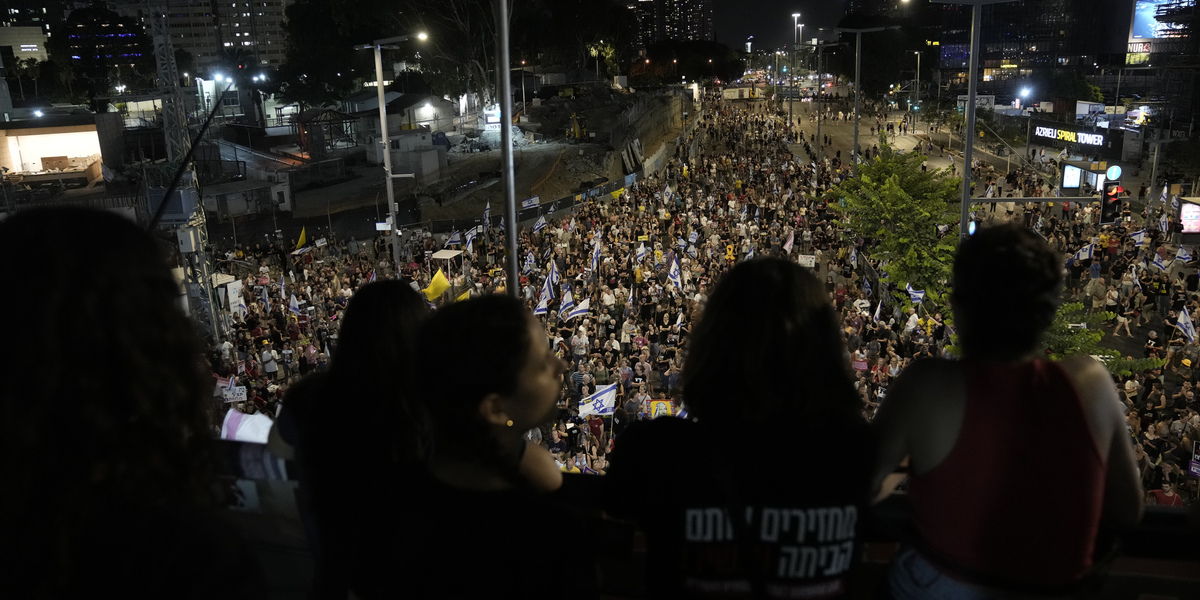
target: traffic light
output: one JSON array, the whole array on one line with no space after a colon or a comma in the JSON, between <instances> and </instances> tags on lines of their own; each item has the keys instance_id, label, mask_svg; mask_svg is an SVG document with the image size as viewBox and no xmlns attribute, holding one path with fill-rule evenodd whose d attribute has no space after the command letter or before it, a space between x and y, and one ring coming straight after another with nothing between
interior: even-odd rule
<instances>
[{"instance_id":1,"label":"traffic light","mask_svg":"<svg viewBox=\"0 0 1200 600\"><path fill-rule=\"evenodd\" d=\"M1113 224L1119 219L1122 212L1122 206L1123 200L1121 196L1124 190L1120 185L1119 181L1108 180L1104 182L1101 199L1100 225Z\"/></svg>"}]
</instances>

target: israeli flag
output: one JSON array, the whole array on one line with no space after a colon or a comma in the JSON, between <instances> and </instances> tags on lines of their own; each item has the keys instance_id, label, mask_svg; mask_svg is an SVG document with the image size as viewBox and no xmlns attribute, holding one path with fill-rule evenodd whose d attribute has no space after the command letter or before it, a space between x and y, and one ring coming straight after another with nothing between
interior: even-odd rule
<instances>
[{"instance_id":1,"label":"israeli flag","mask_svg":"<svg viewBox=\"0 0 1200 600\"><path fill-rule=\"evenodd\" d=\"M987 188L985 195L986 198L994 198L996 194L996 189L994 184L990 184Z\"/></svg>"},{"instance_id":2,"label":"israeli flag","mask_svg":"<svg viewBox=\"0 0 1200 600\"><path fill-rule=\"evenodd\" d=\"M540 231L545 228L547 224L544 216L539 216L538 220L534 224L533 232L536 233Z\"/></svg>"},{"instance_id":3,"label":"israeli flag","mask_svg":"<svg viewBox=\"0 0 1200 600\"><path fill-rule=\"evenodd\" d=\"M372 270L371 274L370 274L368 282L373 284L376 280L376 271Z\"/></svg>"},{"instance_id":4,"label":"israeli flag","mask_svg":"<svg viewBox=\"0 0 1200 600\"><path fill-rule=\"evenodd\" d=\"M589 314L589 310L590 298L585 298L582 302L567 314L565 321L569 321L576 317Z\"/></svg>"},{"instance_id":5,"label":"israeli flag","mask_svg":"<svg viewBox=\"0 0 1200 600\"><path fill-rule=\"evenodd\" d=\"M1167 266L1163 261L1161 255L1156 253L1153 261L1151 264L1157 268L1161 270L1166 270Z\"/></svg>"},{"instance_id":6,"label":"israeli flag","mask_svg":"<svg viewBox=\"0 0 1200 600\"><path fill-rule=\"evenodd\" d=\"M1171 205L1173 209L1178 211L1180 208L1180 204L1178 195L1173 195Z\"/></svg>"},{"instance_id":7,"label":"israeli flag","mask_svg":"<svg viewBox=\"0 0 1200 600\"><path fill-rule=\"evenodd\" d=\"M744 258L744 260L749 260L753 258L755 254L754 248L752 246Z\"/></svg>"},{"instance_id":8,"label":"israeli flag","mask_svg":"<svg viewBox=\"0 0 1200 600\"><path fill-rule=\"evenodd\" d=\"M549 299L554 297L553 286L548 278L544 283L540 292L539 293L539 301L548 301Z\"/></svg>"},{"instance_id":9,"label":"israeli flag","mask_svg":"<svg viewBox=\"0 0 1200 600\"><path fill-rule=\"evenodd\" d=\"M1175 256L1176 260L1181 260L1185 262L1191 261L1192 257L1184 247L1180 246Z\"/></svg>"},{"instance_id":10,"label":"israeli flag","mask_svg":"<svg viewBox=\"0 0 1200 600\"><path fill-rule=\"evenodd\" d=\"M469 253L473 253L473 242L476 237L476 232L477 228L473 228L468 231L466 235L465 250Z\"/></svg>"},{"instance_id":11,"label":"israeli flag","mask_svg":"<svg viewBox=\"0 0 1200 600\"><path fill-rule=\"evenodd\" d=\"M598 268L600 263L601 253L601 245L598 239L594 246L591 262L591 268L593 273L598 273Z\"/></svg>"},{"instance_id":12,"label":"israeli flag","mask_svg":"<svg viewBox=\"0 0 1200 600\"><path fill-rule=\"evenodd\" d=\"M1067 159L1069 156L1069 154L1065 146L1059 154L1059 158L1062 159Z\"/></svg>"},{"instance_id":13,"label":"israeli flag","mask_svg":"<svg viewBox=\"0 0 1200 600\"><path fill-rule=\"evenodd\" d=\"M675 323L675 326L681 326L683 322L683 311L681 310L679 314Z\"/></svg>"},{"instance_id":14,"label":"israeli flag","mask_svg":"<svg viewBox=\"0 0 1200 600\"><path fill-rule=\"evenodd\" d=\"M281 272L280 285L279 283L281 290L281 298L282 298L285 291L285 287L284 276Z\"/></svg>"},{"instance_id":15,"label":"israeli flag","mask_svg":"<svg viewBox=\"0 0 1200 600\"><path fill-rule=\"evenodd\" d=\"M1184 306L1179 314L1177 322L1179 328L1188 339L1189 342L1194 342L1196 335L1195 327L1191 320L1186 308Z\"/></svg>"},{"instance_id":16,"label":"israeli flag","mask_svg":"<svg viewBox=\"0 0 1200 600\"><path fill-rule=\"evenodd\" d=\"M573 232L576 226L575 219L573 215L567 227L567 231L569 232Z\"/></svg>"},{"instance_id":17,"label":"israeli flag","mask_svg":"<svg viewBox=\"0 0 1200 600\"><path fill-rule=\"evenodd\" d=\"M661 198L662 198L663 202L669 202L673 199L674 193L671 189L669 185L666 185L663 190Z\"/></svg>"},{"instance_id":18,"label":"israeli flag","mask_svg":"<svg viewBox=\"0 0 1200 600\"><path fill-rule=\"evenodd\" d=\"M686 251L688 256L694 259L698 257L698 253L697 249L693 246L689 245Z\"/></svg>"},{"instance_id":19,"label":"israeli flag","mask_svg":"<svg viewBox=\"0 0 1200 600\"><path fill-rule=\"evenodd\" d=\"M632 307L634 302L634 287L631 285L627 302L627 306Z\"/></svg>"},{"instance_id":20,"label":"israeli flag","mask_svg":"<svg viewBox=\"0 0 1200 600\"><path fill-rule=\"evenodd\" d=\"M910 301L913 303L918 303L922 302L925 295L925 290L914 290L911 285L911 283L906 284L906 290L910 297Z\"/></svg>"},{"instance_id":21,"label":"israeli flag","mask_svg":"<svg viewBox=\"0 0 1200 600\"><path fill-rule=\"evenodd\" d=\"M557 270L557 266L555 261L551 260L548 269L548 280L554 285L558 285L560 278L559 274Z\"/></svg>"},{"instance_id":22,"label":"israeli flag","mask_svg":"<svg viewBox=\"0 0 1200 600\"><path fill-rule=\"evenodd\" d=\"M745 204L743 204L740 216L740 221L745 221L748 215L748 206Z\"/></svg>"},{"instance_id":23,"label":"israeli flag","mask_svg":"<svg viewBox=\"0 0 1200 600\"><path fill-rule=\"evenodd\" d=\"M1074 254L1074 258L1076 261L1089 260L1093 258L1093 244L1088 244L1082 248Z\"/></svg>"},{"instance_id":24,"label":"israeli flag","mask_svg":"<svg viewBox=\"0 0 1200 600\"><path fill-rule=\"evenodd\" d=\"M883 303L882 298L878 304L877 302L877 307L874 313L873 318L875 322L878 322L880 318L881 310Z\"/></svg>"},{"instance_id":25,"label":"israeli flag","mask_svg":"<svg viewBox=\"0 0 1200 600\"><path fill-rule=\"evenodd\" d=\"M267 291L267 287L265 284L262 288L261 300L265 305L268 312L269 312L271 307Z\"/></svg>"},{"instance_id":26,"label":"israeli flag","mask_svg":"<svg viewBox=\"0 0 1200 600\"><path fill-rule=\"evenodd\" d=\"M543 260L549 260L551 256L553 250L552 246L547 246L543 253Z\"/></svg>"},{"instance_id":27,"label":"israeli flag","mask_svg":"<svg viewBox=\"0 0 1200 600\"><path fill-rule=\"evenodd\" d=\"M760 220L761 214L761 207L756 207L755 220L756 221Z\"/></svg>"},{"instance_id":28,"label":"israeli flag","mask_svg":"<svg viewBox=\"0 0 1200 600\"><path fill-rule=\"evenodd\" d=\"M484 215L483 220L485 226L490 226L490 201L488 201L485 207Z\"/></svg>"},{"instance_id":29,"label":"israeli flag","mask_svg":"<svg viewBox=\"0 0 1200 600\"><path fill-rule=\"evenodd\" d=\"M668 269L668 280L681 290L682 289L681 278L681 274L678 260L672 260L670 267Z\"/></svg>"},{"instance_id":30,"label":"israeli flag","mask_svg":"<svg viewBox=\"0 0 1200 600\"><path fill-rule=\"evenodd\" d=\"M300 311L298 301L295 295L296 294L292 294L290 298L289 305L289 309L294 313L298 315Z\"/></svg>"},{"instance_id":31,"label":"israeli flag","mask_svg":"<svg viewBox=\"0 0 1200 600\"><path fill-rule=\"evenodd\" d=\"M850 251L849 259L851 264L855 267L857 267L858 255L856 247L852 247Z\"/></svg>"},{"instance_id":32,"label":"israeli flag","mask_svg":"<svg viewBox=\"0 0 1200 600\"><path fill-rule=\"evenodd\" d=\"M644 244L639 244L637 251L637 261L640 263L648 253L649 251Z\"/></svg>"},{"instance_id":33,"label":"israeli flag","mask_svg":"<svg viewBox=\"0 0 1200 600\"><path fill-rule=\"evenodd\" d=\"M593 394L581 400L579 406L579 416L608 416L612 415L615 409L618 383L614 383L607 386L600 388Z\"/></svg>"},{"instance_id":34,"label":"israeli flag","mask_svg":"<svg viewBox=\"0 0 1200 600\"><path fill-rule=\"evenodd\" d=\"M527 255L522 270L523 274L527 274L533 270L535 263L535 258L531 251L527 250Z\"/></svg>"},{"instance_id":35,"label":"israeli flag","mask_svg":"<svg viewBox=\"0 0 1200 600\"><path fill-rule=\"evenodd\" d=\"M1164 205L1166 204L1168 195L1168 187L1165 183L1159 199L1161 204Z\"/></svg>"},{"instance_id":36,"label":"israeli flag","mask_svg":"<svg viewBox=\"0 0 1200 600\"><path fill-rule=\"evenodd\" d=\"M792 250L794 243L794 230L790 231L788 237L783 245L783 249L785 254L789 254Z\"/></svg>"},{"instance_id":37,"label":"israeli flag","mask_svg":"<svg viewBox=\"0 0 1200 600\"><path fill-rule=\"evenodd\" d=\"M682 238L677 238L676 243L679 248L686 248L688 244L688 242Z\"/></svg>"},{"instance_id":38,"label":"israeli flag","mask_svg":"<svg viewBox=\"0 0 1200 600\"><path fill-rule=\"evenodd\" d=\"M505 218L502 214L501 220L499 225L499 229L504 230L506 229L506 225Z\"/></svg>"},{"instance_id":39,"label":"israeli flag","mask_svg":"<svg viewBox=\"0 0 1200 600\"><path fill-rule=\"evenodd\" d=\"M462 241L461 231L454 231L444 244L444 247L454 245L461 245Z\"/></svg>"},{"instance_id":40,"label":"israeli flag","mask_svg":"<svg viewBox=\"0 0 1200 600\"><path fill-rule=\"evenodd\" d=\"M533 311L533 315L542 315L547 314L548 310L548 298L542 298L537 305Z\"/></svg>"},{"instance_id":41,"label":"israeli flag","mask_svg":"<svg viewBox=\"0 0 1200 600\"><path fill-rule=\"evenodd\" d=\"M688 238L688 242L692 244L694 244L698 238L698 232L694 231L693 231L689 234Z\"/></svg>"},{"instance_id":42,"label":"israeli flag","mask_svg":"<svg viewBox=\"0 0 1200 600\"><path fill-rule=\"evenodd\" d=\"M522 209L526 209L536 207L540 205L540 198L537 196L535 196L522 201L521 206Z\"/></svg>"},{"instance_id":43,"label":"israeli flag","mask_svg":"<svg viewBox=\"0 0 1200 600\"><path fill-rule=\"evenodd\" d=\"M866 296L870 296L872 293L872 288L868 280L864 278L863 283L863 291Z\"/></svg>"},{"instance_id":44,"label":"israeli flag","mask_svg":"<svg viewBox=\"0 0 1200 600\"><path fill-rule=\"evenodd\" d=\"M571 309L575 307L572 295L569 289L564 289L561 305L559 310L560 312L560 320Z\"/></svg>"},{"instance_id":45,"label":"israeli flag","mask_svg":"<svg viewBox=\"0 0 1200 600\"><path fill-rule=\"evenodd\" d=\"M1130 238L1134 241L1135 245L1139 246L1143 245L1145 241L1146 233L1144 229L1136 232L1131 233Z\"/></svg>"},{"instance_id":46,"label":"israeli flag","mask_svg":"<svg viewBox=\"0 0 1200 600\"><path fill-rule=\"evenodd\" d=\"M1164 213L1160 218L1158 222L1159 226L1159 230L1164 233L1169 233L1169 221L1168 216Z\"/></svg>"},{"instance_id":47,"label":"israeli flag","mask_svg":"<svg viewBox=\"0 0 1200 600\"><path fill-rule=\"evenodd\" d=\"M546 214L553 214L555 211L555 205L551 204L548 208Z\"/></svg>"}]
</instances>

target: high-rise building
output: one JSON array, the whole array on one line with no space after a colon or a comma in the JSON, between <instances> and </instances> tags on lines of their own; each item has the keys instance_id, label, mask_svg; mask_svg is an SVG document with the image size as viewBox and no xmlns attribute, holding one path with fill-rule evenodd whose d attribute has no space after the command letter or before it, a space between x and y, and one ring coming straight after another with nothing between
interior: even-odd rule
<instances>
[{"instance_id":1,"label":"high-rise building","mask_svg":"<svg viewBox=\"0 0 1200 600\"><path fill-rule=\"evenodd\" d=\"M659 41L674 40L678 41L689 40L699 41L706 40L713 40L715 36L712 5L714 0L639 0L629 5L638 20L639 42L645 46Z\"/></svg>"},{"instance_id":2,"label":"high-rise building","mask_svg":"<svg viewBox=\"0 0 1200 600\"><path fill-rule=\"evenodd\" d=\"M295 0L231 0L220 2L212 0L169 0L167 21L173 47L191 53L195 71L206 73L220 67L222 63L235 63L278 67L285 59L284 11ZM146 4L141 0L112 0L116 12L145 20Z\"/></svg>"},{"instance_id":3,"label":"high-rise building","mask_svg":"<svg viewBox=\"0 0 1200 600\"><path fill-rule=\"evenodd\" d=\"M0 26L7 27L39 27L44 34L50 33L50 26L54 23L60 22L64 17L64 8L62 2L55 0L1 0L0 8L3 12L0 16Z\"/></svg>"}]
</instances>

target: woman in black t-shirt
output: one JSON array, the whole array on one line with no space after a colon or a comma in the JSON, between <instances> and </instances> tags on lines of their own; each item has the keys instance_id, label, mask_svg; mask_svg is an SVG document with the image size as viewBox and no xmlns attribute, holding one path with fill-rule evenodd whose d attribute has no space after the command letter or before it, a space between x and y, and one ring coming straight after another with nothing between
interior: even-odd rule
<instances>
[{"instance_id":1,"label":"woman in black t-shirt","mask_svg":"<svg viewBox=\"0 0 1200 600\"><path fill-rule=\"evenodd\" d=\"M845 361L837 319L816 277L797 265L780 259L758 259L739 263L721 279L691 337L683 375L684 400L689 419L667 417L633 423L620 435L605 478L566 477L562 493L576 503L598 502L614 516L635 520L647 537L648 591L652 597L765 597L768 589L778 597L831 598L846 596L859 547L857 527L869 503L870 469L874 448ZM787 428L789 435L761 436L761 431ZM667 456L684 456L686 460L663 462ZM779 456L791 457L781 472Z\"/></svg>"}]
</instances>

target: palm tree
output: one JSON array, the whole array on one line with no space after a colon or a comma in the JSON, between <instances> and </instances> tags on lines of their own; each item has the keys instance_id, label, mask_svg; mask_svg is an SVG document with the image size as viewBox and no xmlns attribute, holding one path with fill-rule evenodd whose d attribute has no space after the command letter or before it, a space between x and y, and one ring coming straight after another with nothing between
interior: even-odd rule
<instances>
[{"instance_id":1,"label":"palm tree","mask_svg":"<svg viewBox=\"0 0 1200 600\"><path fill-rule=\"evenodd\" d=\"M38 97L38 81L40 78L42 67L42 62L35 58L29 58L19 62L23 63L24 70L26 74L33 82L35 89L35 99Z\"/></svg>"},{"instance_id":2,"label":"palm tree","mask_svg":"<svg viewBox=\"0 0 1200 600\"><path fill-rule=\"evenodd\" d=\"M23 60L14 60L12 71L17 80L22 100L25 100L25 96L23 88L22 76L25 74L26 66Z\"/></svg>"}]
</instances>

